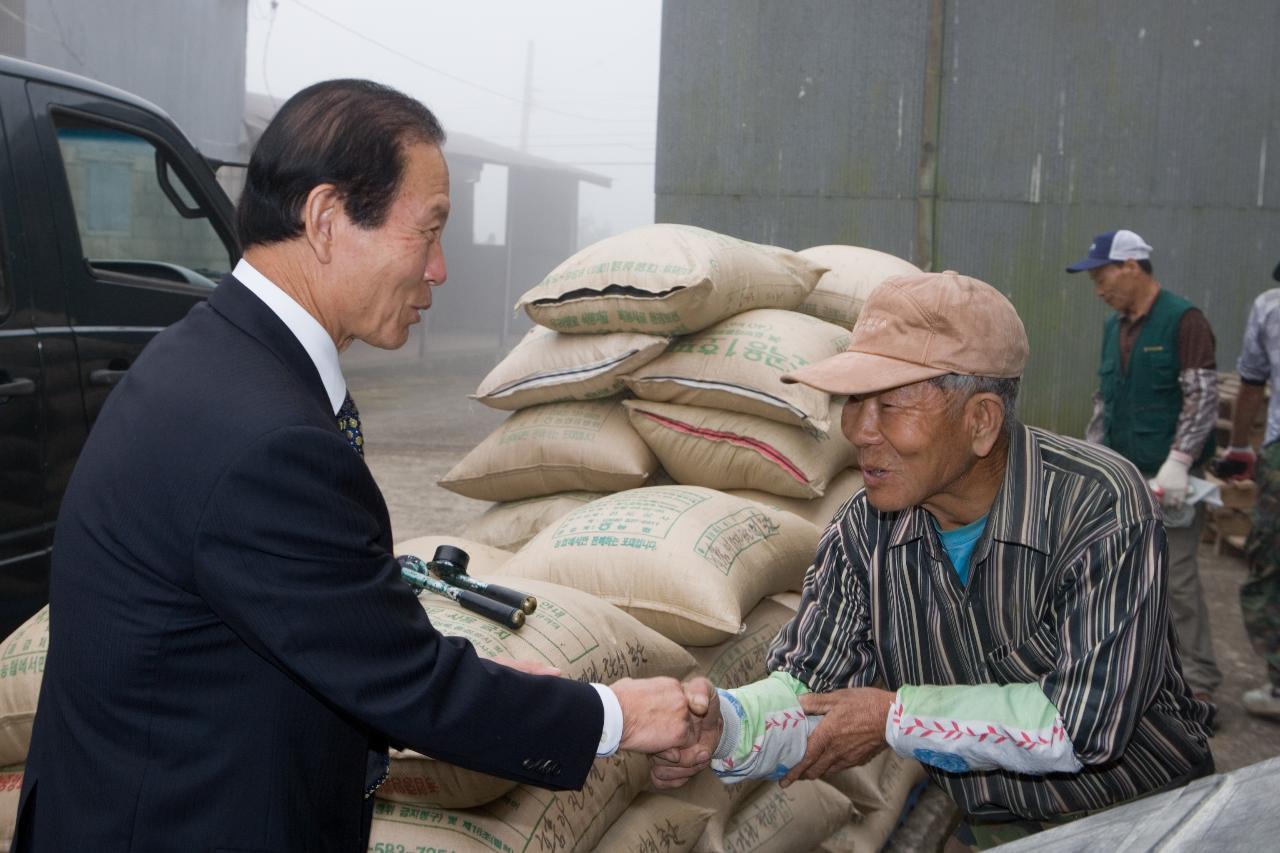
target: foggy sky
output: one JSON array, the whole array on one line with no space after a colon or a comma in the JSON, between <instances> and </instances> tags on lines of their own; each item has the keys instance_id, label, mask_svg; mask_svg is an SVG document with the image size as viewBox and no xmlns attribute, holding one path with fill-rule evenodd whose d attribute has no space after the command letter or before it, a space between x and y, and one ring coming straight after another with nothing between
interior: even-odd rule
<instances>
[{"instance_id":1,"label":"foggy sky","mask_svg":"<svg viewBox=\"0 0 1280 853\"><path fill-rule=\"evenodd\" d=\"M335 77L365 77L392 85L428 104L448 130L469 133L518 149L524 100L527 44L534 42L532 111L529 120L529 152L612 177L613 188L582 186L580 216L591 221L591 228L613 233L652 221L654 140L656 124L661 0L436 0L427 3L408 0L280 0L273 11L271 0L249 0L245 88L283 99L312 82ZM477 210L477 234L501 228L501 220L483 208Z\"/></svg>"}]
</instances>

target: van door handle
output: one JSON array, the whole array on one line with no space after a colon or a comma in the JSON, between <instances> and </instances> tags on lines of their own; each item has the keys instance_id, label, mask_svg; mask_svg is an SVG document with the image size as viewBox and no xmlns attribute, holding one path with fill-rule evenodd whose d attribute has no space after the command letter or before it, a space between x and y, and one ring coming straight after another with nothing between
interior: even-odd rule
<instances>
[{"instance_id":1,"label":"van door handle","mask_svg":"<svg viewBox=\"0 0 1280 853\"><path fill-rule=\"evenodd\" d=\"M119 383L127 372L127 369L108 369L105 368L92 371L89 376L91 384L98 386L104 386L111 387Z\"/></svg>"},{"instance_id":2,"label":"van door handle","mask_svg":"<svg viewBox=\"0 0 1280 853\"><path fill-rule=\"evenodd\" d=\"M35 392L35 383L32 379L26 378L21 378L1 383L0 384L0 404L7 402L9 397L31 395Z\"/></svg>"}]
</instances>

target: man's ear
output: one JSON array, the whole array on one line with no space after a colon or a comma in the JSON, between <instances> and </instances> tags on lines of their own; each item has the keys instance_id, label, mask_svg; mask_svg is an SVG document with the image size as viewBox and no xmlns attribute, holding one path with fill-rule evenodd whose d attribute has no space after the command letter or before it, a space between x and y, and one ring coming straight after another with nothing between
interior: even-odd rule
<instances>
[{"instance_id":1,"label":"man's ear","mask_svg":"<svg viewBox=\"0 0 1280 853\"><path fill-rule=\"evenodd\" d=\"M1004 405L999 395L988 392L973 395L965 404L965 427L968 432L972 450L977 457L984 458L990 454L998 441L1004 425Z\"/></svg>"},{"instance_id":2,"label":"man's ear","mask_svg":"<svg viewBox=\"0 0 1280 853\"><path fill-rule=\"evenodd\" d=\"M339 222L344 213L341 198L332 184L319 184L309 192L302 210L302 217L306 239L318 261L323 264L329 264L333 257L334 240Z\"/></svg>"}]
</instances>

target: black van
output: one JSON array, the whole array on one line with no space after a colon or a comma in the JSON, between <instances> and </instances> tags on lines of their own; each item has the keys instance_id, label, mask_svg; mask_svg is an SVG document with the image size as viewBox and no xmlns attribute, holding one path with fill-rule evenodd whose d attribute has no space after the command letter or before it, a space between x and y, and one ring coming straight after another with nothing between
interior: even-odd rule
<instances>
[{"instance_id":1,"label":"black van","mask_svg":"<svg viewBox=\"0 0 1280 853\"><path fill-rule=\"evenodd\" d=\"M68 479L89 430L107 395L153 336L207 296L240 255L232 225L232 206L208 163L161 110L140 98L71 74L0 56L0 639L46 603L54 524Z\"/></svg>"}]
</instances>

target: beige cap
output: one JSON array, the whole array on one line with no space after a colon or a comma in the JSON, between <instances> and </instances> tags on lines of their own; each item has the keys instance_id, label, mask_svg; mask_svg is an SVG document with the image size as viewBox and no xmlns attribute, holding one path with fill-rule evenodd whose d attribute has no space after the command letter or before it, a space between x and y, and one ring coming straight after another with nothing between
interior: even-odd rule
<instances>
[{"instance_id":1,"label":"beige cap","mask_svg":"<svg viewBox=\"0 0 1280 853\"><path fill-rule=\"evenodd\" d=\"M782 376L782 382L800 383L834 394L870 394L950 373L1005 378L1022 376L1029 350L1027 335L1014 307L1004 295L982 281L950 271L896 276L881 282L867 300L852 331L848 350Z\"/></svg>"}]
</instances>

